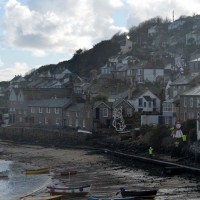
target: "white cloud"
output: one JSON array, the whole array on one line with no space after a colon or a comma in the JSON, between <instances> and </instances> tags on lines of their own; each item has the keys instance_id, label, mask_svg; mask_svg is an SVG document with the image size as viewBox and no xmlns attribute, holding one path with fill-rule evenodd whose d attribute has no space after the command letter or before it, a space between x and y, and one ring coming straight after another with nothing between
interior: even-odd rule
<instances>
[{"instance_id":1,"label":"white cloud","mask_svg":"<svg viewBox=\"0 0 200 200\"><path fill-rule=\"evenodd\" d=\"M59 52L73 53L80 48L91 48L96 43L102 40L111 38L114 34L120 30L126 30L126 27L120 27L115 25L113 17L119 10L123 8L124 4L124 0L75 0L50 0L32 0L28 1L29 4L23 5L19 3L19 0L8 0L8 1L5 7L5 18L4 23L6 40L9 46L31 51L34 56L42 56L46 55L50 52L61 53Z\"/></svg>"},{"instance_id":2,"label":"white cloud","mask_svg":"<svg viewBox=\"0 0 200 200\"><path fill-rule=\"evenodd\" d=\"M0 57L0 70L4 65L4 63Z\"/></svg>"},{"instance_id":3,"label":"white cloud","mask_svg":"<svg viewBox=\"0 0 200 200\"><path fill-rule=\"evenodd\" d=\"M175 0L133 0L127 0L127 6L129 14L128 25L130 28L134 25L138 25L138 23L142 22L151 18L153 18L159 16L165 19L166 17L171 20L173 19L173 12L174 10L174 14L175 20L179 18L182 15L190 16L194 14L194 13L198 14L200 10L200 5L199 0L181 0L183 1Z\"/></svg>"},{"instance_id":4,"label":"white cloud","mask_svg":"<svg viewBox=\"0 0 200 200\"><path fill-rule=\"evenodd\" d=\"M20 75L24 76L26 72L30 70L30 69L26 63L23 63L17 62L11 67L2 66L0 69L0 81L9 81L15 77L15 75Z\"/></svg>"}]
</instances>

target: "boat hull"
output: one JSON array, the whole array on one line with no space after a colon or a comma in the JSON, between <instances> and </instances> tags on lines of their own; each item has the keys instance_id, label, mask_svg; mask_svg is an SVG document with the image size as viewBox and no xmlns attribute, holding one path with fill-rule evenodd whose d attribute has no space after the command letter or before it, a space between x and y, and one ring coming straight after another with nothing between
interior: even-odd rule
<instances>
[{"instance_id":1,"label":"boat hull","mask_svg":"<svg viewBox=\"0 0 200 200\"><path fill-rule=\"evenodd\" d=\"M91 187L90 185L86 185L86 186L73 187L69 187L53 186L48 186L47 188L48 192L52 195L56 195L71 196L86 196L90 191Z\"/></svg>"},{"instance_id":2,"label":"boat hull","mask_svg":"<svg viewBox=\"0 0 200 200\"><path fill-rule=\"evenodd\" d=\"M123 197L125 198L121 197L107 197L95 196L91 196L87 199L90 200L135 200L135 198L133 197Z\"/></svg>"},{"instance_id":3,"label":"boat hull","mask_svg":"<svg viewBox=\"0 0 200 200\"><path fill-rule=\"evenodd\" d=\"M53 196L45 196L35 197L37 196L25 197L20 200L60 200L62 197L62 195L57 195Z\"/></svg>"},{"instance_id":4,"label":"boat hull","mask_svg":"<svg viewBox=\"0 0 200 200\"><path fill-rule=\"evenodd\" d=\"M123 197L132 197L146 199L154 199L157 193L157 189L153 190L144 190L138 191L140 190L136 191L121 191L122 198Z\"/></svg>"},{"instance_id":5,"label":"boat hull","mask_svg":"<svg viewBox=\"0 0 200 200\"><path fill-rule=\"evenodd\" d=\"M75 175L77 174L77 171L64 171L60 172L61 177L62 176L66 176Z\"/></svg>"},{"instance_id":6,"label":"boat hull","mask_svg":"<svg viewBox=\"0 0 200 200\"><path fill-rule=\"evenodd\" d=\"M28 175L37 174L45 174L50 172L50 169L48 168L40 168L42 169L30 170L26 170L26 172L24 172Z\"/></svg>"}]
</instances>

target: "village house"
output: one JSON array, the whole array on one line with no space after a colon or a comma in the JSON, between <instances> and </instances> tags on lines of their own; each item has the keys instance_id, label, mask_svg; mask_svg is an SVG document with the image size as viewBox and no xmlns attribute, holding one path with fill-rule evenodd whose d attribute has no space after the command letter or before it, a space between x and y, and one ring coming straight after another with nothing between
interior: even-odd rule
<instances>
[{"instance_id":1,"label":"village house","mask_svg":"<svg viewBox=\"0 0 200 200\"><path fill-rule=\"evenodd\" d=\"M94 123L93 121L94 130L98 129L96 128L104 127L109 128L111 126L112 112L112 103L105 102L101 101L97 101L94 103L93 110L93 119Z\"/></svg>"},{"instance_id":2,"label":"village house","mask_svg":"<svg viewBox=\"0 0 200 200\"><path fill-rule=\"evenodd\" d=\"M123 54L125 54L131 51L132 49L132 41L130 41L128 36L126 36L125 39L120 42L120 47L122 55Z\"/></svg>"},{"instance_id":3,"label":"village house","mask_svg":"<svg viewBox=\"0 0 200 200\"><path fill-rule=\"evenodd\" d=\"M122 114L124 118L128 117L132 117L135 109L134 110L134 106L129 103L130 102L122 98L119 98L119 99L113 102L107 102L99 101L95 102L94 106L93 107L93 114L94 122L93 122L95 131L98 127L104 128L108 128L112 127L113 115L113 110L115 109L122 108L123 113Z\"/></svg>"},{"instance_id":4,"label":"village house","mask_svg":"<svg viewBox=\"0 0 200 200\"><path fill-rule=\"evenodd\" d=\"M174 30L182 28L182 27L185 23L185 20L183 19L179 19L175 21L174 21L168 25L168 30L171 31L169 30Z\"/></svg>"},{"instance_id":5,"label":"village house","mask_svg":"<svg viewBox=\"0 0 200 200\"><path fill-rule=\"evenodd\" d=\"M137 90L133 92L133 96L131 100L128 100L131 105L135 108L135 112L139 112L145 114L156 114L160 113L160 109L161 103L159 98L148 89L144 89L146 90Z\"/></svg>"},{"instance_id":6,"label":"village house","mask_svg":"<svg viewBox=\"0 0 200 200\"><path fill-rule=\"evenodd\" d=\"M9 112L10 118L9 123L12 124L20 123L21 124L25 124L29 123L28 118L28 105L30 101L37 100L46 100L54 98L60 99L61 98L68 98L71 94L71 89L63 88L49 88L47 89L43 88L39 89L22 88L12 88L10 92L9 99Z\"/></svg>"},{"instance_id":7,"label":"village house","mask_svg":"<svg viewBox=\"0 0 200 200\"><path fill-rule=\"evenodd\" d=\"M61 99L55 98L50 99L34 100L28 102L28 112L29 124L33 126L50 127L54 128L54 127L58 128L59 127L60 128L64 126L63 116L64 114L64 110L65 106L72 102L71 101L70 99L64 99L66 98Z\"/></svg>"},{"instance_id":8,"label":"village house","mask_svg":"<svg viewBox=\"0 0 200 200\"><path fill-rule=\"evenodd\" d=\"M131 68L132 72L129 72L133 77L131 82L135 84L134 85L137 83L154 82L158 81L159 80L163 80L164 74L164 66L160 63L155 61L155 62L142 61L132 67Z\"/></svg>"},{"instance_id":9,"label":"village house","mask_svg":"<svg viewBox=\"0 0 200 200\"><path fill-rule=\"evenodd\" d=\"M199 119L200 113L200 87L199 85L195 87L194 87L180 95L180 120L183 121L189 120L192 119Z\"/></svg>"},{"instance_id":10,"label":"village house","mask_svg":"<svg viewBox=\"0 0 200 200\"><path fill-rule=\"evenodd\" d=\"M168 98L164 101L162 106L164 123L167 124L171 124L175 122L177 120L181 118L180 113L181 106L180 103L180 94L181 96L184 92L189 90L195 86L199 84L199 74L197 73L193 73L193 74L185 76L181 75L179 78L167 85L166 92L165 96Z\"/></svg>"},{"instance_id":11,"label":"village house","mask_svg":"<svg viewBox=\"0 0 200 200\"><path fill-rule=\"evenodd\" d=\"M64 127L68 127L76 129L80 128L81 129L89 131L92 131L93 127L92 111L92 107L90 103L86 101L87 102L79 102L73 101L72 103L65 107L63 116L64 126Z\"/></svg>"}]
</instances>

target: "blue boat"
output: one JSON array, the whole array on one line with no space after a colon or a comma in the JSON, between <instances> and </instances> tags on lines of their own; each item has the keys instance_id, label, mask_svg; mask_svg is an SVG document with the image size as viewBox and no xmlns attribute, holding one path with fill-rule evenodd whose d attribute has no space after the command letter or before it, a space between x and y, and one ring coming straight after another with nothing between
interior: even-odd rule
<instances>
[{"instance_id":1,"label":"blue boat","mask_svg":"<svg viewBox=\"0 0 200 200\"><path fill-rule=\"evenodd\" d=\"M137 200L133 197L112 197L98 196L91 196L87 199L90 200Z\"/></svg>"}]
</instances>

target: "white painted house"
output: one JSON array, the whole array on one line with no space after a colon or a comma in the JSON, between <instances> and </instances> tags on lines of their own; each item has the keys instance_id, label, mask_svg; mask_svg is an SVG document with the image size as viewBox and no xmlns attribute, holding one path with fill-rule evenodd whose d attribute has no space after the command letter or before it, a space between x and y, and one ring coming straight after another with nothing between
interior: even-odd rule
<instances>
[{"instance_id":1,"label":"white painted house","mask_svg":"<svg viewBox=\"0 0 200 200\"><path fill-rule=\"evenodd\" d=\"M154 112L160 112L160 107L161 103L159 98L150 91L151 90L146 89L146 90L138 92L134 94L133 93L133 98L130 100L129 101L134 107L135 108L135 112L149 113Z\"/></svg>"}]
</instances>

